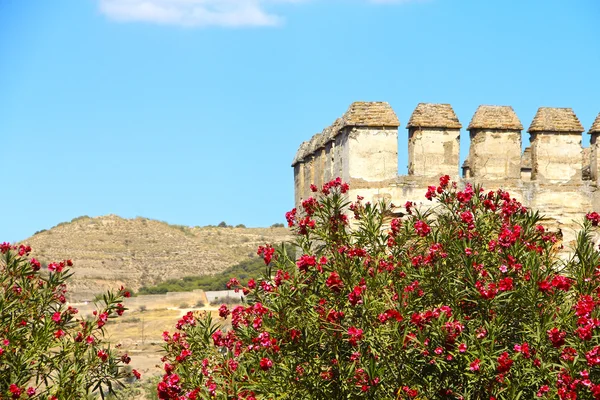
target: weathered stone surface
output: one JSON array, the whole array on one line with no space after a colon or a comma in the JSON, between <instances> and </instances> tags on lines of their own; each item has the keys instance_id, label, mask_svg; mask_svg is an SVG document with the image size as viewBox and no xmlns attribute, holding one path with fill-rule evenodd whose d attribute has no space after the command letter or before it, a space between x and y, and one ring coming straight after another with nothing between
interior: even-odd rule
<instances>
[{"instance_id":1,"label":"weathered stone surface","mask_svg":"<svg viewBox=\"0 0 600 400\"><path fill-rule=\"evenodd\" d=\"M468 164L470 171L471 177L480 178L501 180L506 179L517 179L521 177L521 131L517 130L481 129L471 129L470 134L471 140L468 159Z\"/></svg>"},{"instance_id":2,"label":"weathered stone surface","mask_svg":"<svg viewBox=\"0 0 600 400\"><path fill-rule=\"evenodd\" d=\"M458 176L459 156L459 141L460 133L459 129L441 128L409 128L408 153L408 171L409 175L425 177L438 177L441 175L448 174L454 177Z\"/></svg>"},{"instance_id":3,"label":"weathered stone surface","mask_svg":"<svg viewBox=\"0 0 600 400\"><path fill-rule=\"evenodd\" d=\"M582 180L581 172L583 167L582 144L581 146L582 139L581 134L566 132L546 132L540 131L531 134L532 162L532 180L554 182L565 182Z\"/></svg>"},{"instance_id":4,"label":"weathered stone surface","mask_svg":"<svg viewBox=\"0 0 600 400\"><path fill-rule=\"evenodd\" d=\"M361 128L355 127L351 129L346 128L348 151L348 174L351 179L362 179L368 181L374 182L393 178L397 176L398 166L398 155L397 151L398 133L397 128L373 128L365 127Z\"/></svg>"}]
</instances>

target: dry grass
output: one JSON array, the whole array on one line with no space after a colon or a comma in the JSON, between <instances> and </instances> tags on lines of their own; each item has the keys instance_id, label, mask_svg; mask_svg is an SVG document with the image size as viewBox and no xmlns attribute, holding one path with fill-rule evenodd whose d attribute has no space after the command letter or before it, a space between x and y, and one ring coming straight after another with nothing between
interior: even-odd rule
<instances>
[{"instance_id":1,"label":"dry grass","mask_svg":"<svg viewBox=\"0 0 600 400\"><path fill-rule=\"evenodd\" d=\"M138 309L127 310L122 317L109 320L105 328L105 338L114 346L119 346L121 351L129 354L132 360L130 366L142 373L142 383L146 382L152 378L163 374L163 364L160 360L162 356L163 332L167 331L172 333L176 331L175 326L178 320L189 311L201 313L211 312L215 321L219 321L218 312L218 307L211 307L179 309L178 299L170 303L166 296L162 299L158 299L158 296L140 296L136 299L148 298L145 311ZM95 308L92 303L87 305L78 305L82 317L89 316ZM229 321L224 321L223 328L226 329L231 326Z\"/></svg>"}]
</instances>

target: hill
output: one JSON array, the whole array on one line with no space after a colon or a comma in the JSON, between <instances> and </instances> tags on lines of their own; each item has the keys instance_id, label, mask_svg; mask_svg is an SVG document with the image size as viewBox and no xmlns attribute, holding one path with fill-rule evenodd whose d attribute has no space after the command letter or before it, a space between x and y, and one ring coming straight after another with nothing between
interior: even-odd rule
<instances>
[{"instance_id":1,"label":"hill","mask_svg":"<svg viewBox=\"0 0 600 400\"><path fill-rule=\"evenodd\" d=\"M97 217L80 217L35 234L23 242L29 244L33 249L32 255L43 262L72 259L74 275L69 286L72 301L87 300L106 289L124 286L136 290L143 286L151 286L168 279L218 273L239 262L256 257L256 248L263 243L279 243L292 239L287 228L195 227L168 224L164 222L143 218L125 219L115 215Z\"/></svg>"}]
</instances>

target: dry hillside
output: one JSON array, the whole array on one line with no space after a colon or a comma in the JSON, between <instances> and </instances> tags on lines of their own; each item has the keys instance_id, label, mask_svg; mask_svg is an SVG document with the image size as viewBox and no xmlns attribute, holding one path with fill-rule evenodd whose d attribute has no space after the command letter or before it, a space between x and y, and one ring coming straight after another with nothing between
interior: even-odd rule
<instances>
[{"instance_id":1,"label":"dry hillside","mask_svg":"<svg viewBox=\"0 0 600 400\"><path fill-rule=\"evenodd\" d=\"M45 262L72 259L74 276L69 286L72 300L90 299L107 288L113 288L123 285L135 290L144 285L151 285L167 279L186 276L217 273L238 262L256 255L256 246L266 243L280 243L291 239L288 228L244 228L188 227L143 218L127 219L112 215L92 218L81 217L39 233L24 241L33 248L33 256Z\"/></svg>"}]
</instances>

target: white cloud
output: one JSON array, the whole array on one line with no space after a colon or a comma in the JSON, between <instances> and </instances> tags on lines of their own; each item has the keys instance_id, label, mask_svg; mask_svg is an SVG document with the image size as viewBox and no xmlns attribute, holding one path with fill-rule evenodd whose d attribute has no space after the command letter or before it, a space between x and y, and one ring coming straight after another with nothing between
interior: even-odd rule
<instances>
[{"instance_id":1,"label":"white cloud","mask_svg":"<svg viewBox=\"0 0 600 400\"><path fill-rule=\"evenodd\" d=\"M170 25L175 25L195 27L219 26L230 27L265 26L279 26L283 21L282 17L267 11L268 5L276 3L303 3L311 0L99 0L99 6L102 13L112 19L126 22L139 21ZM380 4L386 4L405 3L418 0L364 0L371 3Z\"/></svg>"}]
</instances>

